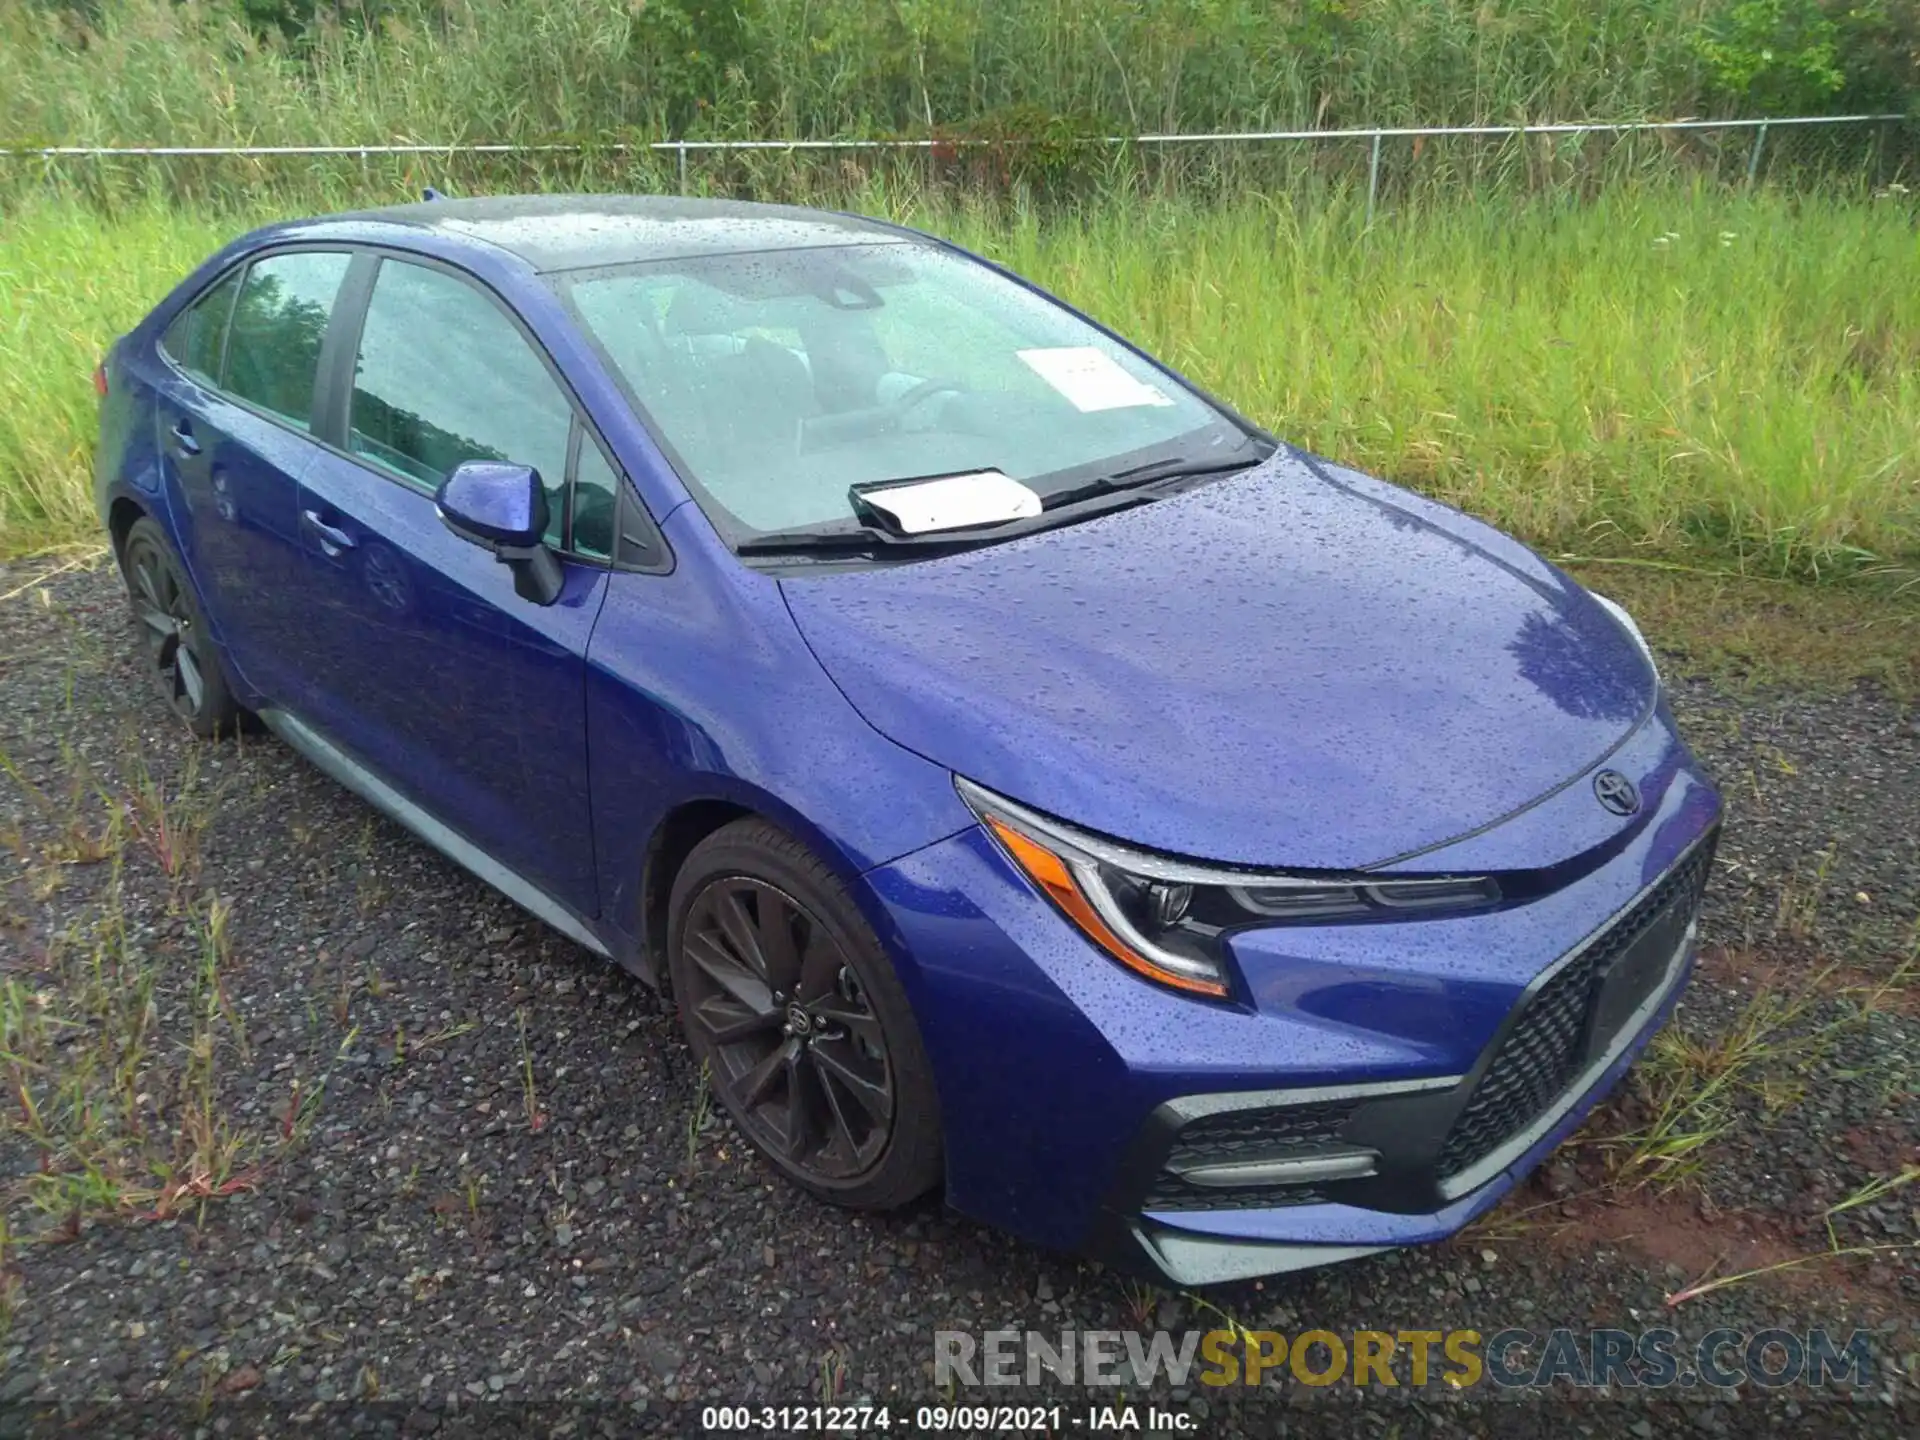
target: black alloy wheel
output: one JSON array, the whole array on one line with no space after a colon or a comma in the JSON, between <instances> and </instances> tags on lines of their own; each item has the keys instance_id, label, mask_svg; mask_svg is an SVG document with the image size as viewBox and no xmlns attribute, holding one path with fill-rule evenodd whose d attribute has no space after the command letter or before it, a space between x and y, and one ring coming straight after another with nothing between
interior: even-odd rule
<instances>
[{"instance_id":1,"label":"black alloy wheel","mask_svg":"<svg viewBox=\"0 0 1920 1440\"><path fill-rule=\"evenodd\" d=\"M681 999L691 1023L701 1029L714 1064L713 1082L726 1090L761 1145L778 1148L789 1161L825 1183L853 1181L870 1169L889 1136L894 1113L893 1086L884 1033L847 958L821 925L790 896L751 876L735 875L712 880L693 898L682 942L690 962L690 993Z\"/></svg>"},{"instance_id":2,"label":"black alloy wheel","mask_svg":"<svg viewBox=\"0 0 1920 1440\"><path fill-rule=\"evenodd\" d=\"M938 1177L938 1121L928 1066L912 1018L884 953L834 876L796 841L761 821L742 821L726 827L695 850L675 882L669 945L672 984L692 1049L707 1067L708 1080L733 1121L762 1153L812 1192L845 1204L877 1208L902 1203L927 1189Z\"/></svg>"},{"instance_id":3,"label":"black alloy wheel","mask_svg":"<svg viewBox=\"0 0 1920 1440\"><path fill-rule=\"evenodd\" d=\"M210 737L228 730L240 713L229 692L195 599L159 528L151 519L143 518L133 524L124 547L123 566L134 614L139 626L147 666L168 706L200 736Z\"/></svg>"}]
</instances>

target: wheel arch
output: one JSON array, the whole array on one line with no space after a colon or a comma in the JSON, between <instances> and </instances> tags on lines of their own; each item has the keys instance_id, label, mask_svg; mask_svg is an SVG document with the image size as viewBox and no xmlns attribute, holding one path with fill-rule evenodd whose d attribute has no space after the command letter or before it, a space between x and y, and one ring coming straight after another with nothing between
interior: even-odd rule
<instances>
[{"instance_id":1,"label":"wheel arch","mask_svg":"<svg viewBox=\"0 0 1920 1440\"><path fill-rule=\"evenodd\" d=\"M666 958L667 913L675 877L698 844L725 826L741 819L760 819L794 837L836 874L885 948L899 960L904 941L896 925L865 883L856 848L843 844L800 811L766 791L737 781L679 799L657 821L642 852L634 933L638 938L635 952L639 976L665 994L668 989Z\"/></svg>"},{"instance_id":2,"label":"wheel arch","mask_svg":"<svg viewBox=\"0 0 1920 1440\"><path fill-rule=\"evenodd\" d=\"M107 526L114 557L124 570L125 547L128 535L136 521L150 517L149 509L125 494L117 494L112 499L108 511Z\"/></svg>"},{"instance_id":3,"label":"wheel arch","mask_svg":"<svg viewBox=\"0 0 1920 1440\"><path fill-rule=\"evenodd\" d=\"M685 800L666 813L653 830L643 854L637 932L640 938L638 953L643 978L663 992L668 990L666 940L669 901L676 876L694 849L709 836L730 823L762 813L734 799L708 797Z\"/></svg>"}]
</instances>

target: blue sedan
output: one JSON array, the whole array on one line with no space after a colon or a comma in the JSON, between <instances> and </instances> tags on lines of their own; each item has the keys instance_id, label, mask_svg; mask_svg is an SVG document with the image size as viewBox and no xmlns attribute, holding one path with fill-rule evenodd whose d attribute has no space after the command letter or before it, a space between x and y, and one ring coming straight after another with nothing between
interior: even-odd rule
<instances>
[{"instance_id":1,"label":"blue sedan","mask_svg":"<svg viewBox=\"0 0 1920 1440\"><path fill-rule=\"evenodd\" d=\"M256 719L352 790L574 940L668 992L731 1120L775 1168L818 1197L861 1208L897 1207L941 1185L951 1206L1020 1235L1184 1285L1269 1274L1446 1236L1495 1203L1604 1097L1674 1007L1688 973L1721 802L1677 733L1651 655L1629 616L1504 535L1454 510L1282 443L1120 339L1008 272L933 238L874 220L801 209L663 198L545 197L431 202L267 227L215 254L102 361L97 497L155 679L183 721L208 738Z\"/></svg>"}]
</instances>

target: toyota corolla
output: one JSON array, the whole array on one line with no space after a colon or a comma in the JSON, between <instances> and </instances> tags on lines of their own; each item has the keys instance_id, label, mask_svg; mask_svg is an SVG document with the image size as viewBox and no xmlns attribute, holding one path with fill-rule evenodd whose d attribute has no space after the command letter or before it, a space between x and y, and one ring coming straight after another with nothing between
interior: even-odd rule
<instances>
[{"instance_id":1,"label":"toyota corolla","mask_svg":"<svg viewBox=\"0 0 1920 1440\"><path fill-rule=\"evenodd\" d=\"M432 202L267 227L212 256L105 356L96 491L153 675L180 718L208 738L255 718L350 789L568 936L668 992L731 1120L778 1171L830 1202L893 1208L933 1190L981 1221L1185 1285L1262 1275L1447 1236L1497 1201L1605 1096L1676 1003L1688 972L1721 803L1676 731L1651 654L1629 616L1514 541L1460 512L1288 445L1028 282L939 240L878 221L812 210L663 198L549 197Z\"/></svg>"}]
</instances>

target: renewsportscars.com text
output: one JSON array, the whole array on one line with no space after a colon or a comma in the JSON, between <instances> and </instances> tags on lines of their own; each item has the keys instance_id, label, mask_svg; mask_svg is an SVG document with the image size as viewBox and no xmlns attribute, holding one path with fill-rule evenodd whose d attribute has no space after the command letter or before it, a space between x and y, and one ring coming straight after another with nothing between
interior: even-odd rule
<instances>
[{"instance_id":1,"label":"renewsportscars.com text","mask_svg":"<svg viewBox=\"0 0 1920 1440\"><path fill-rule=\"evenodd\" d=\"M1715 1329L1690 1338L1671 1328L1532 1331L1508 1327L1489 1333L1471 1329L1283 1333L1257 1330L1165 1331L937 1331L933 1350L936 1386L1012 1386L1060 1383L1093 1386L1249 1386L1290 1382L1308 1386L1357 1385L1521 1388L1556 1385L1630 1388L1851 1385L1865 1390L1877 1382L1878 1369L1867 1332Z\"/></svg>"}]
</instances>

